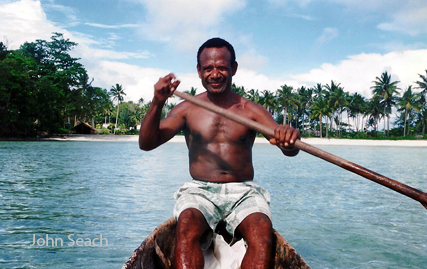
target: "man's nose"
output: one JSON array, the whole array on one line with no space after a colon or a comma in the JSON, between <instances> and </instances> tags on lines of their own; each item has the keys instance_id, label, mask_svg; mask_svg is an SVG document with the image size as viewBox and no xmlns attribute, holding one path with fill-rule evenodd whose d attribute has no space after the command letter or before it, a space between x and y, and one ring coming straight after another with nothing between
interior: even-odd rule
<instances>
[{"instance_id":1,"label":"man's nose","mask_svg":"<svg viewBox=\"0 0 427 269\"><path fill-rule=\"evenodd\" d=\"M211 77L214 78L219 78L220 77L220 73L218 69L216 68L215 67L212 71Z\"/></svg>"}]
</instances>

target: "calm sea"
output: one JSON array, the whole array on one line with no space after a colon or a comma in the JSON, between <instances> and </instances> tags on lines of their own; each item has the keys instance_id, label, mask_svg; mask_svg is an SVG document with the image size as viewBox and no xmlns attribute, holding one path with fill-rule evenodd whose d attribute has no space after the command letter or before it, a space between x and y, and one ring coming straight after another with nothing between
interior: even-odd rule
<instances>
[{"instance_id":1,"label":"calm sea","mask_svg":"<svg viewBox=\"0 0 427 269\"><path fill-rule=\"evenodd\" d=\"M140 151L136 142L0 142L0 268L120 268L132 252L153 229L171 216L173 205L173 192L189 179L187 153L185 143L170 143L150 152ZM273 226L294 246L299 254L314 268L427 268L427 210L417 202L340 168L302 152L295 158L285 157L275 148L267 144L257 144L254 149L255 181L268 189L272 195ZM322 146L325 150L416 188L427 191L427 148L334 146Z\"/></svg>"}]
</instances>

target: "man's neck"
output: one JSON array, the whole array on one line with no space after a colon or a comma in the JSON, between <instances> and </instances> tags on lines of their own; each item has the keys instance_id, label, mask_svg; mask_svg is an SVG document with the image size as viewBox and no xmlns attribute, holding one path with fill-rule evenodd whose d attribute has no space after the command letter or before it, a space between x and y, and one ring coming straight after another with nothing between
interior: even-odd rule
<instances>
[{"instance_id":1,"label":"man's neck","mask_svg":"<svg viewBox=\"0 0 427 269\"><path fill-rule=\"evenodd\" d=\"M227 108L228 107L234 104L235 104L237 95L230 89L221 93L213 93L207 92L207 97L209 100L211 102L216 105Z\"/></svg>"}]
</instances>

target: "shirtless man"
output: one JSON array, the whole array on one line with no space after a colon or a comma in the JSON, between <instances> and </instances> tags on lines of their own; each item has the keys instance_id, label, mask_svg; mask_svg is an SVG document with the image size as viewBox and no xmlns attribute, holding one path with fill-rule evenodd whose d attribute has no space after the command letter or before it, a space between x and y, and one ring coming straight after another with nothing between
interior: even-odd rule
<instances>
[{"instance_id":1,"label":"shirtless man","mask_svg":"<svg viewBox=\"0 0 427 269\"><path fill-rule=\"evenodd\" d=\"M139 140L139 145L142 150L151 150L168 141L183 129L189 153L190 174L194 180L185 184L175 195L176 202L174 215L178 222L175 261L175 268L203 268L204 264L202 249L209 245L210 237L219 220L224 220L231 235L238 233L243 236L248 246L241 268L270 268L272 248L272 223L269 208L269 194L265 189L253 183L254 171L252 161L252 149L256 135L256 132L230 120L185 101L177 105L164 120L160 120L162 107L180 84L173 74L168 74L157 82L154 87L154 96L150 107L141 125ZM299 131L287 125L278 125L263 107L246 99L231 90L232 79L238 68L233 47L227 42L219 38L214 38L207 41L200 47L197 57L197 72L206 91L197 97L274 129L274 137L266 137L271 143L280 147L286 156L295 156L299 151L294 145L295 141L301 137ZM207 239L208 245L204 244Z\"/></svg>"}]
</instances>

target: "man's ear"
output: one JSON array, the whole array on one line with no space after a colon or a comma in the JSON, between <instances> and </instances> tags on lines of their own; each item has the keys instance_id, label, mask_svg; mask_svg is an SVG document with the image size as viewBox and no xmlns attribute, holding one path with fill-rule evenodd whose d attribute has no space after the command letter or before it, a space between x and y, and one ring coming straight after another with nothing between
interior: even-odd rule
<instances>
[{"instance_id":1,"label":"man's ear","mask_svg":"<svg viewBox=\"0 0 427 269\"><path fill-rule=\"evenodd\" d=\"M202 78L201 73L201 71L199 66L197 63L197 70L200 80Z\"/></svg>"},{"instance_id":2,"label":"man's ear","mask_svg":"<svg viewBox=\"0 0 427 269\"><path fill-rule=\"evenodd\" d=\"M236 73L238 68L238 64L236 60L233 64L232 69L232 75L233 77Z\"/></svg>"}]
</instances>

